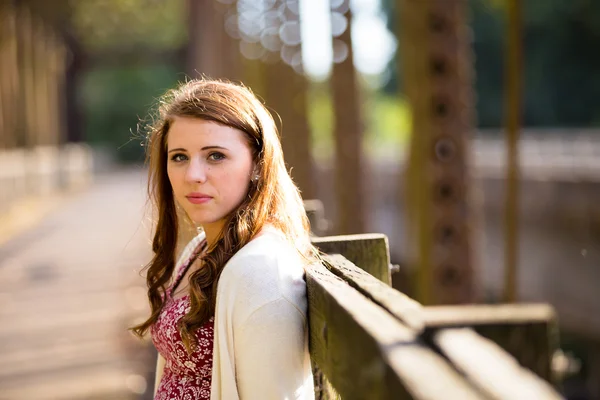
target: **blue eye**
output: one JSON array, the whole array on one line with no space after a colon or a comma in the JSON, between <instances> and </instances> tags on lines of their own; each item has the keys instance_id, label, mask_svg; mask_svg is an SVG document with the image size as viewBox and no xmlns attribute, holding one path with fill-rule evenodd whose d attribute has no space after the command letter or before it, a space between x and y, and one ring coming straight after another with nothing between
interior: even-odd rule
<instances>
[{"instance_id":1,"label":"blue eye","mask_svg":"<svg viewBox=\"0 0 600 400\"><path fill-rule=\"evenodd\" d=\"M186 155L181 153L177 153L171 157L171 160L175 162L182 162L187 160L187 156Z\"/></svg>"},{"instance_id":2,"label":"blue eye","mask_svg":"<svg viewBox=\"0 0 600 400\"><path fill-rule=\"evenodd\" d=\"M224 154L219 152L212 152L214 153L210 153L208 157L210 161L220 161L226 158Z\"/></svg>"}]
</instances>

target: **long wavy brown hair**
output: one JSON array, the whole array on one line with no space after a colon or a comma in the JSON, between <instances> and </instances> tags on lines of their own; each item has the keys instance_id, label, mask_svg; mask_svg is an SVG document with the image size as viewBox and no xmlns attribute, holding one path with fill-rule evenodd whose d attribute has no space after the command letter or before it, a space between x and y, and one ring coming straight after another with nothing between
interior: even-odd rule
<instances>
[{"instance_id":1,"label":"long wavy brown hair","mask_svg":"<svg viewBox=\"0 0 600 400\"><path fill-rule=\"evenodd\" d=\"M171 185L167 173L167 140L169 129L174 117L191 117L215 122L238 129L246 134L258 171L259 179L250 185L248 194L243 202L227 216L223 229L215 242L210 246L202 257L202 267L190 275L190 310L181 320L179 328L188 352L196 345L194 332L215 313L217 286L221 272L229 259L256 236L267 223L281 231L308 263L319 255L310 242L308 221L299 191L287 171L276 126L270 113L248 88L231 82L203 79L188 81L169 91L159 101L158 112L149 128L146 141L146 160L149 167L148 194L154 206L157 219L152 246L154 256L147 266L146 277L151 313L147 320L130 329L141 338L156 321L163 306L166 287L174 274L177 243L181 226Z\"/></svg>"}]
</instances>

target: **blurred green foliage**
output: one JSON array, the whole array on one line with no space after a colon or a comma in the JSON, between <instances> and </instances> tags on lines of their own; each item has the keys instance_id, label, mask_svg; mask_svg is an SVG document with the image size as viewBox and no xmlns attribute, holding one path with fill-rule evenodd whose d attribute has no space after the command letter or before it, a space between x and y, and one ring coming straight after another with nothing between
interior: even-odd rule
<instances>
[{"instance_id":1,"label":"blurred green foliage","mask_svg":"<svg viewBox=\"0 0 600 400\"><path fill-rule=\"evenodd\" d=\"M382 149L397 145L404 146L408 141L410 133L410 126L411 122L409 106L405 99L401 97L389 95L385 93L374 93L366 103L366 113L368 126L366 137L368 143L375 149Z\"/></svg>"},{"instance_id":2,"label":"blurred green foliage","mask_svg":"<svg viewBox=\"0 0 600 400\"><path fill-rule=\"evenodd\" d=\"M326 82L315 82L311 87L308 96L308 107L309 121L312 137L313 150L315 157L323 159L329 158L333 155L334 143L332 132L334 120L333 107L332 101L329 95L328 87Z\"/></svg>"},{"instance_id":3,"label":"blurred green foliage","mask_svg":"<svg viewBox=\"0 0 600 400\"><path fill-rule=\"evenodd\" d=\"M178 80L183 80L183 75L178 74L178 69L173 64L123 67L111 67L92 69L85 76L81 92L86 124L86 137L88 142L96 145L100 144L116 152L119 161L143 161L143 145L144 124L149 122L149 116L156 103L156 99L168 89L176 84Z\"/></svg>"},{"instance_id":4,"label":"blurred green foliage","mask_svg":"<svg viewBox=\"0 0 600 400\"><path fill-rule=\"evenodd\" d=\"M185 0L171 0L167 1L157 0L71 0L72 10L72 24L77 36L88 51L93 51L126 47L130 48L134 46L155 49L174 48L184 45L187 38L185 7Z\"/></svg>"},{"instance_id":5,"label":"blurred green foliage","mask_svg":"<svg viewBox=\"0 0 600 400\"><path fill-rule=\"evenodd\" d=\"M380 91L366 90L363 94L364 101L363 108L365 120L365 144L367 151L379 154L392 153L396 154L408 141L411 125L409 106L405 100L399 96L390 95ZM334 155L333 122L334 115L332 103L326 82L314 82L309 95L308 108L313 144L313 151L318 159L329 159Z\"/></svg>"}]
</instances>

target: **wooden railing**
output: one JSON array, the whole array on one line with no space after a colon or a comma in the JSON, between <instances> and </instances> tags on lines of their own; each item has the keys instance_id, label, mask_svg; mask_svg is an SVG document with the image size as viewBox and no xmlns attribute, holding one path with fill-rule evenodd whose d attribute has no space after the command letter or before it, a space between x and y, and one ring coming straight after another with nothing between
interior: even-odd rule
<instances>
[{"instance_id":1,"label":"wooden railing","mask_svg":"<svg viewBox=\"0 0 600 400\"><path fill-rule=\"evenodd\" d=\"M558 345L557 319L551 306L544 304L439 306L424 306L391 287L389 245L384 234L363 234L345 236L313 237L312 242L324 253L322 261L307 267L306 276L308 301L309 343L315 381L316 399L371 400L389 399L440 400L551 400L563 398L557 390L551 362ZM324 231L323 206L318 202L305 204L314 231ZM155 349L148 340L144 358L156 359ZM148 363L147 380L153 382L154 363ZM152 384L141 398L152 399Z\"/></svg>"},{"instance_id":2,"label":"wooden railing","mask_svg":"<svg viewBox=\"0 0 600 400\"><path fill-rule=\"evenodd\" d=\"M385 235L370 234L346 236L315 237L313 243L324 252L323 262L311 265L306 272L309 307L310 348L317 386L317 398L370 399L561 399L561 395L555 390L550 363L558 342L555 313L549 305L481 305L425 307L390 286L390 268L388 244Z\"/></svg>"},{"instance_id":3,"label":"wooden railing","mask_svg":"<svg viewBox=\"0 0 600 400\"><path fill-rule=\"evenodd\" d=\"M60 192L68 191L87 186L92 179L93 158L91 148L84 144L69 143L59 146L41 146L30 148L0 149L0 213L8 211L11 205L28 197L36 196L41 197Z\"/></svg>"}]
</instances>

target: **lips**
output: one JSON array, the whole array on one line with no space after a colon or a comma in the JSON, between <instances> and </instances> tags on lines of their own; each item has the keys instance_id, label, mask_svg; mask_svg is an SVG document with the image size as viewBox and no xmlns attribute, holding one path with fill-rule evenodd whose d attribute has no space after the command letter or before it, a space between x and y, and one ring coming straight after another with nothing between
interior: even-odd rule
<instances>
[{"instance_id":1,"label":"lips","mask_svg":"<svg viewBox=\"0 0 600 400\"><path fill-rule=\"evenodd\" d=\"M190 203L195 204L203 204L208 202L213 199L211 198L213 197L204 194L198 193L193 193L186 196L186 197Z\"/></svg>"}]
</instances>

